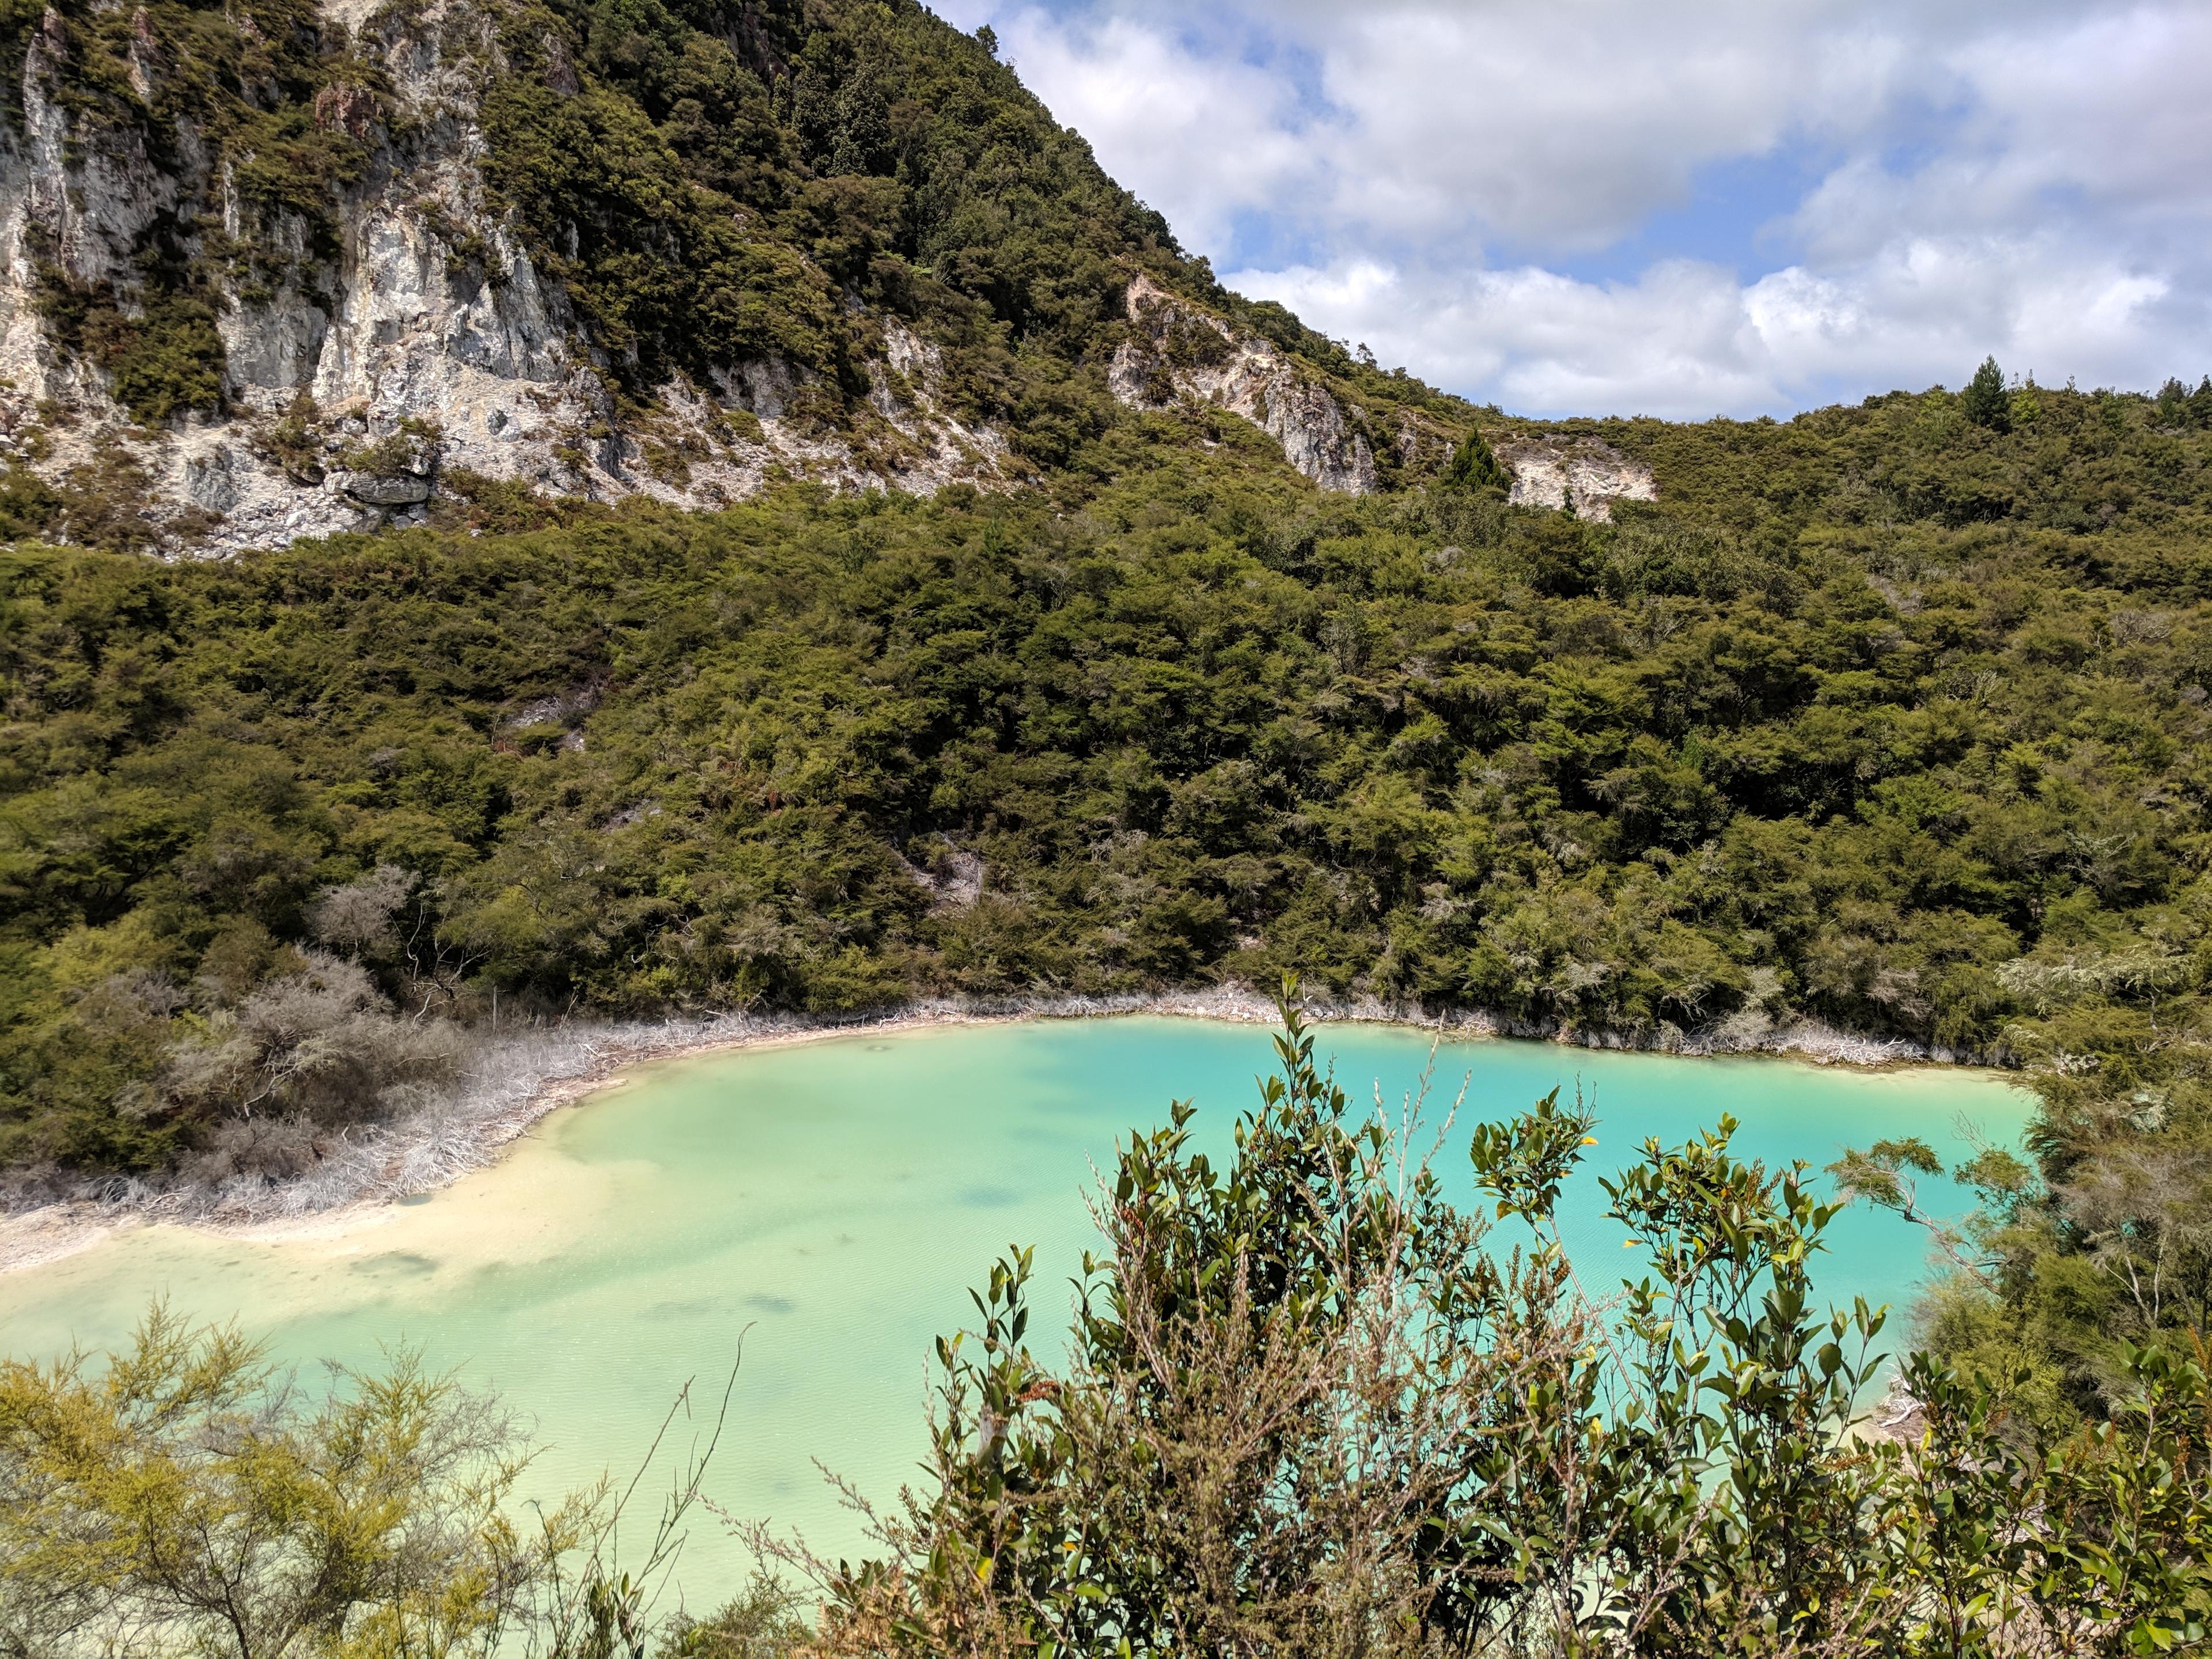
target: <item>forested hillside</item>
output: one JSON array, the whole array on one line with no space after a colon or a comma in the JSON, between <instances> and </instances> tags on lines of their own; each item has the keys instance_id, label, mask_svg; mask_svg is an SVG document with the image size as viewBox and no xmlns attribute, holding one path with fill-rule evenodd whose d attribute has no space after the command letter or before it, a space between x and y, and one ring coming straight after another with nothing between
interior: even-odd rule
<instances>
[{"instance_id":1,"label":"forested hillside","mask_svg":"<svg viewBox=\"0 0 2212 1659\"><path fill-rule=\"evenodd\" d=\"M1362 486L1442 460L1421 414L1453 406L1403 374L1385 374L1287 314L1229 295L994 58L991 44L950 28L911 0L757 0L738 6L597 0L477 0L464 4L158 1L125 11L94 0L63 0L0 17L0 532L161 551L231 551L399 522L507 492L714 507L799 477L848 488L1037 483L1177 371L1236 361L1255 412L1308 471ZM1117 351L1142 343L1128 304L1136 283L1174 303L1161 327L1161 358L1109 383Z\"/></svg>"},{"instance_id":2,"label":"forested hillside","mask_svg":"<svg viewBox=\"0 0 2212 1659\"><path fill-rule=\"evenodd\" d=\"M2039 1148L2055 1194L2086 1154L2194 1143L2203 1105L2195 1023L2204 975L2204 706L2212 669L2207 432L2185 398L2022 392L1998 432L1942 391L1763 423L1599 422L1588 431L1655 467L1662 497L1599 525L1441 482L1358 501L1318 495L1246 424L1201 409L1115 421L1048 490L839 498L801 488L728 513L517 507L568 520L507 535L422 530L202 564L21 544L5 556L6 1127L9 1161L69 1171L296 1169L331 1127L397 1109L441 1085L497 994L509 1018L767 1006L837 1015L933 994L1094 993L1299 972L1338 991L1645 1042L1697 1032L1747 1044L1800 1017L2035 1069L2054 1103ZM2008 1250L2141 1237L2127 1206L2180 1201L2124 1182L2071 1220L2058 1197L2027 1205ZM2123 1281L2096 1275L2051 1315L2088 1358Z\"/></svg>"},{"instance_id":3,"label":"forested hillside","mask_svg":"<svg viewBox=\"0 0 2212 1659\"><path fill-rule=\"evenodd\" d=\"M1112 1249L1056 1378L1022 1350L1022 1260L994 1277L977 1350L946 1346L936 1486L874 1566L836 1577L824 1634L840 1651L1187 1650L1304 1651L1351 1631L1427 1653L1526 1630L1534 1584L1625 1653L1637 1618L1687 1652L2154 1652L2205 1640L2212 1600L2203 1334L2212 1307L2212 379L2142 392L2043 387L1981 371L1778 422L1528 421L1470 405L1220 287L974 37L903 0L509 0L319 9L295 0L0 7L0 1200L273 1186L447 1100L514 1027L756 1010L835 1020L936 997L1050 1000L1300 978L1312 993L1584 1041L1746 1050L1824 1032L2012 1069L2042 1102L2022 1158L1993 1147L1964 1170L1974 1214L1924 1215L1913 1183L1941 1167L1917 1139L1861 1149L1831 1185L1927 1224L1946 1268L1918 1315L1911 1379L1930 1435L1911 1457L1849 1438L1872 1312L1820 1318L1805 1268L1830 1213L1810 1178L1735 1164L1720 1137L1647 1153L1613 1194L1667 1280L1617 1322L1582 1298L1558 1243L1503 1268L1428 1182L1395 1185L1291 1022L1279 1079L1218 1171L1169 1128L1123 1149ZM234 1478L234 1427L337 1491L360 1434L431 1448L375 1512L419 1545L377 1583L462 1651L494 1652L532 1595L560 1640L642 1616L582 1506L526 1546L503 1520L513 1435L417 1371L312 1421L242 1346L157 1321L118 1382L0 1364L0 1643L161 1629L194 1652L247 1636L160 1601L191 1539L79 1558L125 1499L88 1446ZM1552 1102L1473 1142L1485 1200L1540 1231L1592 1123ZM1267 1388L1283 1405L1275 1454L1312 1502L1235 1486L1261 1462L1206 1438ZM1281 1601L1158 1565L1218 1540L1230 1488L1257 1519L1236 1536ZM670 1651L787 1651L807 1632L771 1595ZM1313 1588L1371 1541L1382 1592L1346 1612ZM1384 1445L1408 1473L1376 1510L1357 1448Z\"/></svg>"}]
</instances>

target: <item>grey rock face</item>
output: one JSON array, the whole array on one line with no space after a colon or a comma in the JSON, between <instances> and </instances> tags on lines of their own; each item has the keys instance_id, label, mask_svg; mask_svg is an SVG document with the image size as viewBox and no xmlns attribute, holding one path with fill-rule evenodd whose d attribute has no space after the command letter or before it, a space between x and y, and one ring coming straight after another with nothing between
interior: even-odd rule
<instances>
[{"instance_id":1,"label":"grey rock face","mask_svg":"<svg viewBox=\"0 0 2212 1659\"><path fill-rule=\"evenodd\" d=\"M332 475L331 482L354 501L380 507L406 506L427 501L433 491L429 477L411 474L385 476L341 473Z\"/></svg>"},{"instance_id":2,"label":"grey rock face","mask_svg":"<svg viewBox=\"0 0 2212 1659\"><path fill-rule=\"evenodd\" d=\"M1495 453L1514 478L1510 498L1516 504L1559 509L1571 501L1580 516L1600 521L1610 520L1612 503L1618 500L1653 501L1658 496L1652 471L1595 439L1548 437L1517 441L1497 445Z\"/></svg>"},{"instance_id":3,"label":"grey rock face","mask_svg":"<svg viewBox=\"0 0 2212 1659\"><path fill-rule=\"evenodd\" d=\"M180 128L177 167L165 173L132 138L79 125L57 98L59 27L33 31L22 62L21 131L0 123L0 429L13 448L38 431L36 470L50 477L119 453L150 478L147 516L195 538L178 548L221 554L418 517L442 477L459 471L608 501L641 494L686 507L719 506L757 493L775 475L817 479L838 489L932 490L959 479L993 486L1018 471L1002 433L957 419L940 404L941 362L933 347L890 322L872 403L902 440L887 461L800 427L785 414L808 372L776 360L732 364L708 387L680 380L656 389L643 414L617 406L598 354L485 195L477 95L499 43L484 11L450 0L403 9L361 0L324 0L326 12L381 61L392 105L391 127L416 135L404 155L384 143L338 214L342 246L318 264L303 222L279 221L272 234L295 254L300 281L229 295L215 310L226 359L225 411L180 416L162 432L137 426L91 368L58 349L34 304L44 266L82 283L134 283L130 255L143 231L194 190L237 212L235 197ZM327 115L366 131L368 118L340 95ZM657 474L648 457L681 448L684 466ZM422 452L395 465L386 450L404 439Z\"/></svg>"},{"instance_id":4,"label":"grey rock face","mask_svg":"<svg viewBox=\"0 0 2212 1659\"><path fill-rule=\"evenodd\" d=\"M218 514L226 513L239 503L240 491L233 473L234 458L228 448L219 445L204 449L186 459L182 465L185 496L198 507Z\"/></svg>"},{"instance_id":5,"label":"grey rock face","mask_svg":"<svg viewBox=\"0 0 2212 1659\"><path fill-rule=\"evenodd\" d=\"M1377 483L1374 456L1365 439L1353 431L1343 408L1330 392L1301 374L1266 341L1237 335L1225 321L1176 299L1140 275L1128 286L1127 305L1133 337L1121 346L1109 367L1109 387L1118 400L1134 409L1163 409L1184 398L1219 406L1259 427L1278 440L1290 465L1328 491L1371 494Z\"/></svg>"}]
</instances>

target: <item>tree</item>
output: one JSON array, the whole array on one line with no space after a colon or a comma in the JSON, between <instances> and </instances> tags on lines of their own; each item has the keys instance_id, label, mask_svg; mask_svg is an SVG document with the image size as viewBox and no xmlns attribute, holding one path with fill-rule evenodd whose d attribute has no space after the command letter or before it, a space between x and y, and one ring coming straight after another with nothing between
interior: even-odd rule
<instances>
[{"instance_id":1,"label":"tree","mask_svg":"<svg viewBox=\"0 0 2212 1659\"><path fill-rule=\"evenodd\" d=\"M157 1304L125 1350L94 1359L81 1352L50 1364L0 1360L0 1659L72 1659L121 1653L148 1659L642 1659L656 1624L653 1609L721 1425L678 1474L643 1566L625 1572L615 1559L615 1525L637 1483L617 1499L605 1481L547 1506L513 1502L531 1457L527 1442L498 1402L424 1370L419 1353L401 1350L380 1373L337 1370L327 1395L312 1395L232 1328L196 1329Z\"/></svg>"},{"instance_id":2,"label":"tree","mask_svg":"<svg viewBox=\"0 0 2212 1659\"><path fill-rule=\"evenodd\" d=\"M1998 434L2009 432L2011 425L2010 399L2007 392L2004 376L1993 356L1986 357L1968 384L1961 398L1962 410L1970 422Z\"/></svg>"},{"instance_id":3,"label":"tree","mask_svg":"<svg viewBox=\"0 0 2212 1659\"><path fill-rule=\"evenodd\" d=\"M828 1655L1431 1656L1861 1655L1986 1659L1997 1653L2148 1654L2201 1649L2212 1616L2212 1479L2203 1364L2130 1347L2112 1421L2091 1433L2024 1445L2004 1384L1915 1354L1903 1368L1915 1419L1903 1433L1869 1431L1859 1409L1884 1311L1819 1308L1811 1274L1838 1204L1818 1194L1803 1164L1773 1171L1733 1157L1730 1121L1673 1149L1652 1142L1603 1190L1649 1265L1609 1302L1590 1298L1554 1218L1560 1189L1593 1141L1591 1114L1553 1096L1468 1138L1480 1210L1455 1207L1420 1151L1450 1133L1378 1110L1363 1118L1313 1058L1314 1038L1285 990L1275 1075L1220 1166L1189 1147L1190 1107L1127 1145L1096 1206L1108 1249L1088 1269L1060 1366L1028 1347L1030 1253L1018 1249L994 1267L976 1331L942 1341L930 1491L878 1522L885 1553L854 1567L782 1546L828 1592L818 1650ZM1895 1208L1933 1155L1908 1140L1854 1156L1853 1179Z\"/></svg>"},{"instance_id":4,"label":"tree","mask_svg":"<svg viewBox=\"0 0 2212 1659\"><path fill-rule=\"evenodd\" d=\"M111 1651L279 1659L289 1655L490 1654L532 1613L557 1557L584 1541L593 1502L587 1495L550 1511L535 1538L517 1529L505 1503L526 1461L510 1419L402 1353L383 1376L347 1373L327 1399L311 1401L234 1329L196 1330L157 1306L126 1350L98 1370L81 1353L48 1366L5 1361L0 1376L0 1652L41 1656Z\"/></svg>"},{"instance_id":5,"label":"tree","mask_svg":"<svg viewBox=\"0 0 2212 1659\"><path fill-rule=\"evenodd\" d=\"M1453 453L1443 479L1447 488L1480 491L1502 495L1510 493L1512 478L1491 450L1478 428L1472 428Z\"/></svg>"},{"instance_id":6,"label":"tree","mask_svg":"<svg viewBox=\"0 0 2212 1659\"><path fill-rule=\"evenodd\" d=\"M2161 426L2184 428L2212 426L2212 376L2205 376L2193 390L2178 377L2167 379L2154 398L2157 422Z\"/></svg>"}]
</instances>

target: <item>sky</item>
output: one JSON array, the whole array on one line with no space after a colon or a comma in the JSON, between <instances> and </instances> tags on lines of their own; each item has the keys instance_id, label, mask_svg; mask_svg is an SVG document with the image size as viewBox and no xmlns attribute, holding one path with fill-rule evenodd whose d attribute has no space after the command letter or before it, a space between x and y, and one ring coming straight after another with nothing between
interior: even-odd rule
<instances>
[{"instance_id":1,"label":"sky","mask_svg":"<svg viewBox=\"0 0 2212 1659\"><path fill-rule=\"evenodd\" d=\"M2044 384L2146 389L2212 368L2212 0L932 0L958 27L993 26L1003 60L1235 290L1290 305L1309 324L1449 390L1526 415L1775 416L1895 389L1961 384L1985 354Z\"/></svg>"}]
</instances>

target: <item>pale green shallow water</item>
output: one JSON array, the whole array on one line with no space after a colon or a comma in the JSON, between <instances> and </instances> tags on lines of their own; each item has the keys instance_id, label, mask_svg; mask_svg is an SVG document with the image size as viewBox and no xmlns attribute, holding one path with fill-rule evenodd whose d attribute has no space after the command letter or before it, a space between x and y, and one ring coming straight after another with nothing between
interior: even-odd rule
<instances>
[{"instance_id":1,"label":"pale green shallow water","mask_svg":"<svg viewBox=\"0 0 2212 1659\"><path fill-rule=\"evenodd\" d=\"M1092 1162L1108 1168L1117 1134L1164 1120L1171 1097L1194 1098L1202 1142L1218 1149L1273 1056L1261 1027L1139 1017L872 1034L661 1062L547 1121L501 1165L343 1235L248 1242L159 1227L125 1233L64 1261L0 1278L0 1347L21 1358L118 1342L155 1294L201 1317L236 1317L286 1359L374 1363L380 1344L405 1340L534 1415L548 1449L532 1479L548 1494L611 1465L627 1472L684 1378L720 1376L749 1324L732 1421L709 1489L737 1514L776 1518L835 1555L860 1541L811 1464L817 1456L880 1499L893 1497L920 1453L930 1337L957 1328L971 1311L964 1291L1010 1242L1038 1244L1036 1331L1056 1328L1091 1226L1082 1203ZM1652 1134L1671 1144L1730 1113L1742 1156L1826 1164L1844 1144L1915 1133L1954 1153L1961 1113L1993 1139L2012 1142L2027 1118L2027 1098L1990 1073L1922 1068L1868 1074L1771 1059L1696 1060L1583 1051L1531 1042L1447 1043L1436 1066L1440 1107L1471 1072L1468 1117L1509 1115L1557 1085L1595 1092L1601 1145L1561 1201L1568 1237L1592 1291L1611 1285L1629 1260L1595 1184ZM1837 1223L1819 1283L1830 1299L1905 1302L1925 1272L1923 1234L1856 1206ZM1364 1097L1378 1080L1394 1105L1421 1073L1428 1040L1407 1030L1338 1026L1321 1034L1346 1085ZM695 1603L733 1583L742 1558L709 1524L695 1531L684 1575ZM1467 1188L1462 1130L1440 1162L1455 1190ZM1956 1201L1939 1182L1926 1193L1932 1208Z\"/></svg>"}]
</instances>

